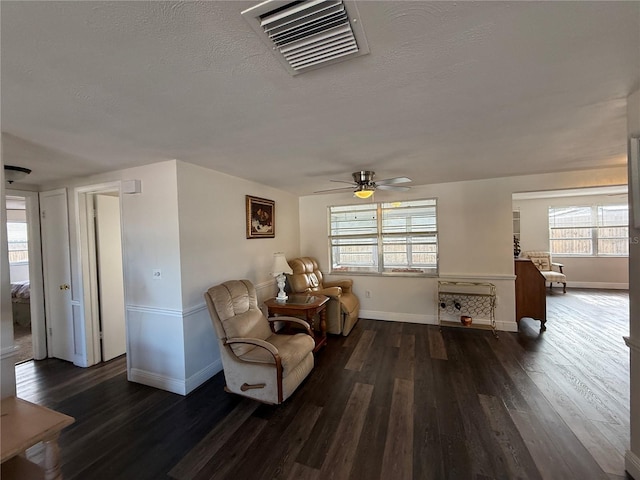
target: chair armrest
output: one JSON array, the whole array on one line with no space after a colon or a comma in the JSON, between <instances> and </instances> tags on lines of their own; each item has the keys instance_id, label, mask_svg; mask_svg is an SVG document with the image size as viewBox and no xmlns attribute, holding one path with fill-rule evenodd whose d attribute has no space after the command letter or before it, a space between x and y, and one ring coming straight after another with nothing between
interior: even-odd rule
<instances>
[{"instance_id":1,"label":"chair armrest","mask_svg":"<svg viewBox=\"0 0 640 480\"><path fill-rule=\"evenodd\" d=\"M353 279L341 279L343 280L338 280L334 281L324 282L323 285L325 288L330 287L340 287L344 293L351 293L353 283Z\"/></svg>"},{"instance_id":2,"label":"chair armrest","mask_svg":"<svg viewBox=\"0 0 640 480\"><path fill-rule=\"evenodd\" d=\"M249 344L266 349L275 357L279 357L279 351L275 346L270 343L263 340L254 338L237 337L235 338L227 339L224 343L224 345L229 345L238 343Z\"/></svg>"},{"instance_id":3,"label":"chair armrest","mask_svg":"<svg viewBox=\"0 0 640 480\"><path fill-rule=\"evenodd\" d=\"M330 287L326 287L315 292L310 292L311 294L316 293L334 298L339 299L342 294L343 291L341 287L336 286L332 286Z\"/></svg>"},{"instance_id":4,"label":"chair armrest","mask_svg":"<svg viewBox=\"0 0 640 480\"><path fill-rule=\"evenodd\" d=\"M236 343L251 344L256 346L267 350L273 357L278 376L281 377L282 373L282 361L277 348L273 345L263 340L254 338L248 338L238 337L236 338L228 339L223 343L226 345L230 345ZM236 357L240 361L246 361L241 358Z\"/></svg>"},{"instance_id":5,"label":"chair armrest","mask_svg":"<svg viewBox=\"0 0 640 480\"><path fill-rule=\"evenodd\" d=\"M314 337L310 327L309 323L301 319L293 317L285 316L281 316L279 317L268 317L268 321L273 323L279 321L287 323L296 323L304 327L308 335Z\"/></svg>"},{"instance_id":6,"label":"chair armrest","mask_svg":"<svg viewBox=\"0 0 640 480\"><path fill-rule=\"evenodd\" d=\"M558 267L561 274L562 272L563 274L563 269L564 265L562 264L553 262L551 265L553 269L553 267Z\"/></svg>"}]
</instances>

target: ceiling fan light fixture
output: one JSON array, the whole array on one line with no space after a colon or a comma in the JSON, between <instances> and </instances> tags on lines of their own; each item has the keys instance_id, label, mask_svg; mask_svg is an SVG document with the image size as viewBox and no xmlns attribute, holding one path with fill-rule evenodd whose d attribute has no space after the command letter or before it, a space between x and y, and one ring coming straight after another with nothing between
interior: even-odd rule
<instances>
[{"instance_id":1,"label":"ceiling fan light fixture","mask_svg":"<svg viewBox=\"0 0 640 480\"><path fill-rule=\"evenodd\" d=\"M367 186L361 186L356 190L354 192L354 196L355 196L361 199L366 199L370 198L373 194L375 189Z\"/></svg>"},{"instance_id":2,"label":"ceiling fan light fixture","mask_svg":"<svg viewBox=\"0 0 640 480\"><path fill-rule=\"evenodd\" d=\"M14 182L23 178L27 175L31 173L31 169L26 168L17 166L5 165L4 168L4 172L5 180L10 184L14 183Z\"/></svg>"}]
</instances>

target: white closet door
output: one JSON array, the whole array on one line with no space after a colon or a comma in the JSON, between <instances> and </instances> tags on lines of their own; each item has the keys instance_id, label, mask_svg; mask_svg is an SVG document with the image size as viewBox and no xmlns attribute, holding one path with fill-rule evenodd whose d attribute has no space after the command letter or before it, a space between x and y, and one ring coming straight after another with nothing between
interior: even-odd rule
<instances>
[{"instance_id":1,"label":"white closet door","mask_svg":"<svg viewBox=\"0 0 640 480\"><path fill-rule=\"evenodd\" d=\"M41 224L43 257L45 308L49 356L73 362L75 352L74 343L74 327L71 303L71 285L67 196L66 188L40 193Z\"/></svg>"},{"instance_id":2,"label":"white closet door","mask_svg":"<svg viewBox=\"0 0 640 480\"><path fill-rule=\"evenodd\" d=\"M95 198L96 224L96 244L98 264L98 274L102 339L102 360L107 361L121 355L126 352L126 336L122 256L120 210L120 197L97 194Z\"/></svg>"}]
</instances>

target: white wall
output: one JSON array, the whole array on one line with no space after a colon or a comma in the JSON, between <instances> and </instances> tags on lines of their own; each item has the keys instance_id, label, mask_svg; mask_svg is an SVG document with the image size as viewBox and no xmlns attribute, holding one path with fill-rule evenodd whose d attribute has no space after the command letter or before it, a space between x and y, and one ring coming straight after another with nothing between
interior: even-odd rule
<instances>
[{"instance_id":1,"label":"white wall","mask_svg":"<svg viewBox=\"0 0 640 480\"><path fill-rule=\"evenodd\" d=\"M630 347L630 384L631 398L630 419L631 437L630 448L625 457L625 465L628 472L636 479L640 478L640 228L634 228L631 221L630 234L629 279L630 321L630 335L627 343ZM628 97L628 135L640 136L640 89ZM640 184L629 182L629 189L630 199L635 195L640 195ZM633 219L633 212L631 212L631 219Z\"/></svg>"},{"instance_id":2,"label":"white wall","mask_svg":"<svg viewBox=\"0 0 640 480\"><path fill-rule=\"evenodd\" d=\"M72 276L72 301L74 308L74 328L82 331L82 338L91 338L92 334L83 316L84 301L78 239L77 210L75 189L99 185L116 181L139 179L142 184L142 193L121 196L122 208L124 271L127 331L128 375L131 380L178 392L184 383L184 361L182 317L182 307L176 161L172 160L83 178L72 179L47 185L42 189L68 188ZM85 359L85 367L92 363L84 347L76 346ZM163 277L158 280L153 277L153 269L160 269Z\"/></svg>"},{"instance_id":3,"label":"white wall","mask_svg":"<svg viewBox=\"0 0 640 480\"><path fill-rule=\"evenodd\" d=\"M549 234L548 211L549 207L572 206L583 206L617 204L627 204L627 199L626 195L621 196L599 195L549 198L522 200L513 200L513 207L520 211L520 219L521 245L522 251L532 250L549 251ZM609 288L628 289L628 257L578 257L554 255L554 261L564 264L568 287L593 288Z\"/></svg>"},{"instance_id":4,"label":"white wall","mask_svg":"<svg viewBox=\"0 0 640 480\"><path fill-rule=\"evenodd\" d=\"M279 190L183 162L178 162L178 197L182 291L184 322L185 375L188 386L197 385L222 369L212 324L204 302L204 293L209 287L231 279L248 279L253 282L259 292L264 291L263 297L273 295L276 289L273 278L269 275L274 252L283 251L290 258L298 256L299 242L298 204L297 197ZM275 200L275 239L246 239L246 223L245 194Z\"/></svg>"},{"instance_id":5,"label":"white wall","mask_svg":"<svg viewBox=\"0 0 640 480\"><path fill-rule=\"evenodd\" d=\"M297 256L299 247L298 197L279 190L184 162L178 162L178 193L180 228L180 245L182 277L182 300L186 308L204 303L203 292L212 285L231 279L247 278L256 284L272 280L270 273L274 252L282 251L290 258ZM275 200L275 239L246 239L246 223L245 194Z\"/></svg>"},{"instance_id":6,"label":"white wall","mask_svg":"<svg viewBox=\"0 0 640 480\"><path fill-rule=\"evenodd\" d=\"M16 388L15 381L15 357L14 359L15 350L13 346L13 322L10 289L6 222L6 207L4 169L4 164L0 155L0 253L0 350L0 398L4 398L15 395Z\"/></svg>"},{"instance_id":7,"label":"white wall","mask_svg":"<svg viewBox=\"0 0 640 480\"><path fill-rule=\"evenodd\" d=\"M607 185L619 185L627 182L626 167L618 167L597 170L501 178L497 179L417 186L405 193L379 192L375 193L375 202L437 197L438 201L439 257L440 277L468 280L476 279L496 284L498 297L496 317L500 329L516 331L512 230L512 194L516 192ZM407 321L419 323L435 323L437 318L436 298L437 278L424 278L348 275L354 279L354 290L361 300L361 317L366 318ZM329 267L327 206L362 202L345 194L319 195L300 198L300 254L317 257L323 269L327 272ZM371 291L371 298L365 298L365 290Z\"/></svg>"}]
</instances>

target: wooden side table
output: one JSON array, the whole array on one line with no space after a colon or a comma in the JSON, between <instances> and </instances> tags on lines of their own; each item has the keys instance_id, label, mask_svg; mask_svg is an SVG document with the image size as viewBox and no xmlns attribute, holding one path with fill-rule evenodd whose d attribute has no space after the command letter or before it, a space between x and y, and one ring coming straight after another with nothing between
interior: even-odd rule
<instances>
[{"instance_id":1,"label":"wooden side table","mask_svg":"<svg viewBox=\"0 0 640 480\"><path fill-rule=\"evenodd\" d=\"M37 478L48 480L62 480L62 475L60 469L58 439L61 430L75 421L72 417L66 415L15 397L9 397L2 400L0 408L1 414L0 427L2 474L3 479L19 479L23 480ZM30 447L43 441L45 449L45 461L43 467L36 465L19 455Z\"/></svg>"},{"instance_id":2,"label":"wooden side table","mask_svg":"<svg viewBox=\"0 0 640 480\"><path fill-rule=\"evenodd\" d=\"M298 317L303 317L309 323L314 334L314 338L315 344L314 353L327 343L326 322L326 307L330 297L322 295L290 294L286 301L277 301L274 297L265 301L269 317L273 316L282 315ZM315 318L318 313L320 334L316 335Z\"/></svg>"}]
</instances>

